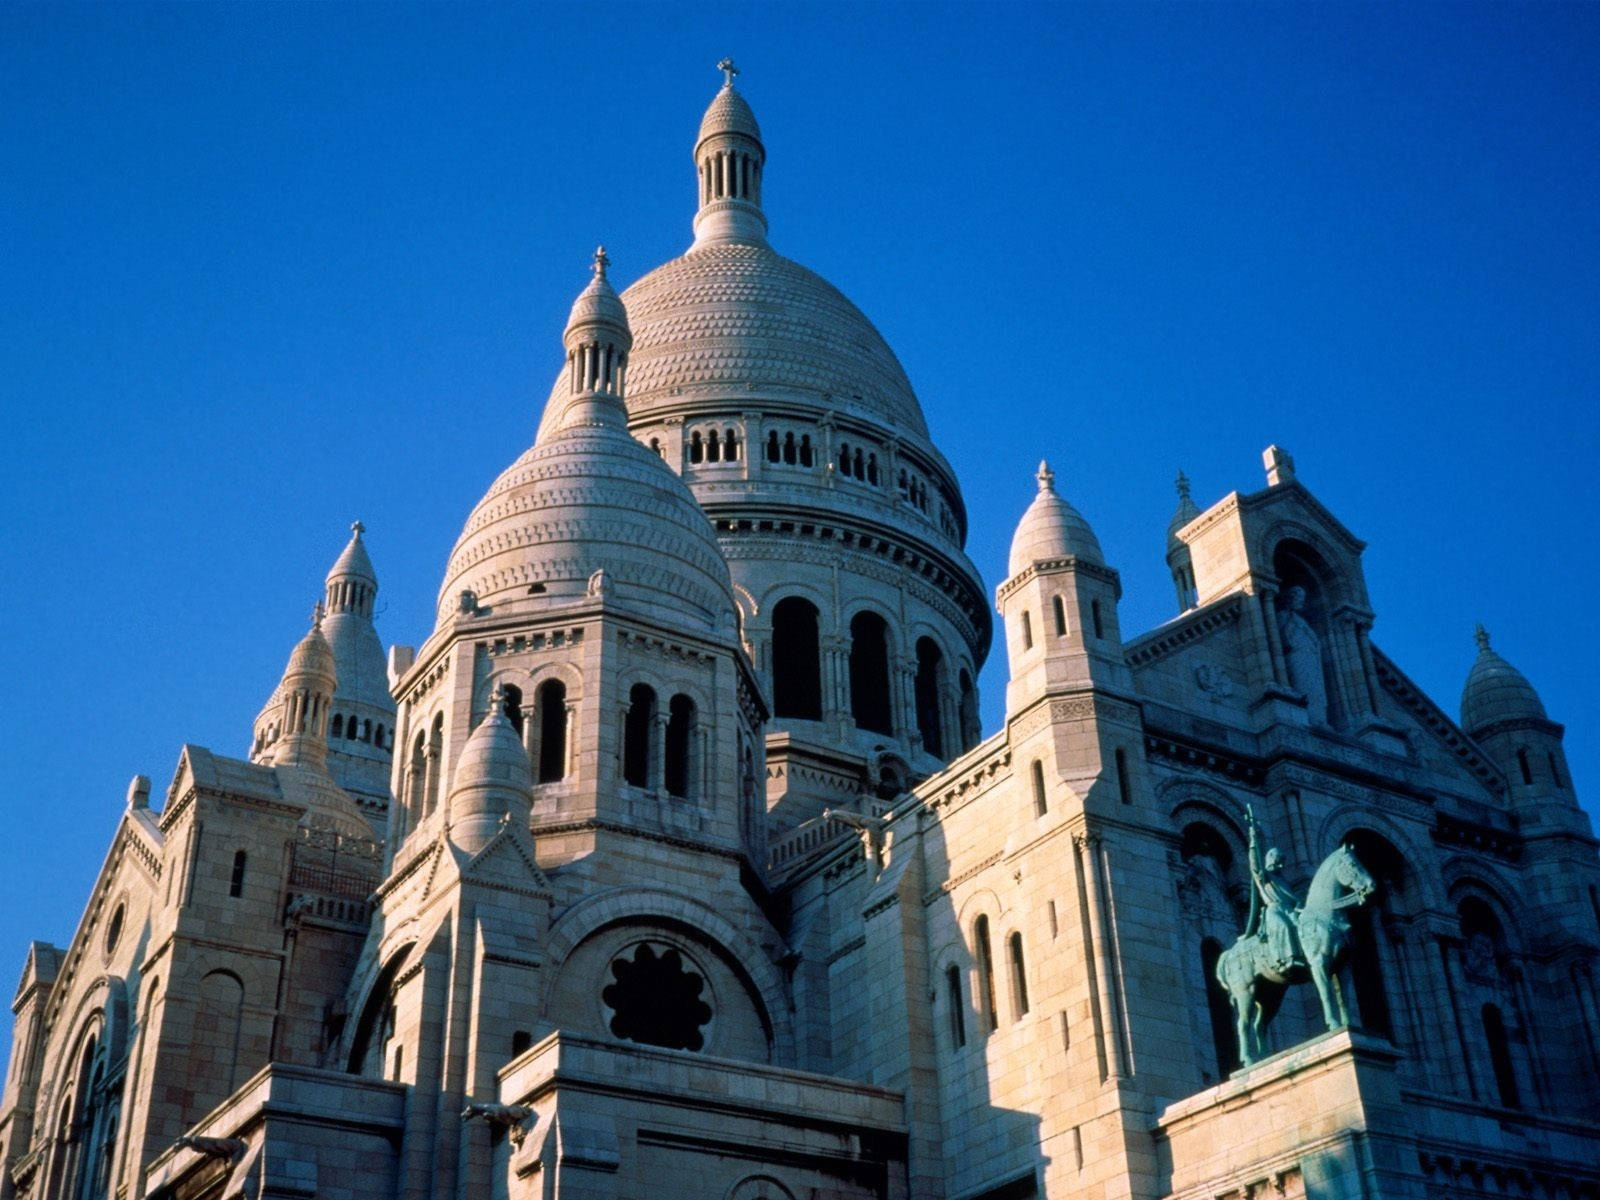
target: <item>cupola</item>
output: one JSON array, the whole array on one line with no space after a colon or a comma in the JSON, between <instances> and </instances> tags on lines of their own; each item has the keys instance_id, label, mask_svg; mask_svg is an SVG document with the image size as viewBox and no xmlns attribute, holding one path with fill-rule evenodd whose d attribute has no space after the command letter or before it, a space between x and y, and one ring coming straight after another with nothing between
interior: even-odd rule
<instances>
[{"instance_id":1,"label":"cupola","mask_svg":"<svg viewBox=\"0 0 1600 1200\"><path fill-rule=\"evenodd\" d=\"M731 59L723 59L718 66L724 73L726 81L702 117L694 153L699 180L699 206L694 225L696 245L732 242L736 243L765 244L767 224L761 205L761 180L766 155L753 110L733 85L738 72Z\"/></svg>"},{"instance_id":2,"label":"cupola","mask_svg":"<svg viewBox=\"0 0 1600 1200\"><path fill-rule=\"evenodd\" d=\"M606 276L610 261L603 246L596 249L592 264L593 278L573 304L563 338L567 356L567 400L558 418L561 429L581 424L602 424L626 428L626 410L622 404L627 356L633 345L625 307Z\"/></svg>"},{"instance_id":3,"label":"cupola","mask_svg":"<svg viewBox=\"0 0 1600 1200\"><path fill-rule=\"evenodd\" d=\"M1086 520L1055 491L1054 474L1046 462L1041 461L1037 474L1038 492L1016 527L1010 549L1009 574L1014 577L1036 562L1073 557L1104 566L1104 558L1096 536Z\"/></svg>"},{"instance_id":4,"label":"cupola","mask_svg":"<svg viewBox=\"0 0 1600 1200\"><path fill-rule=\"evenodd\" d=\"M504 819L526 824L531 809L533 780L529 756L505 711L505 695L496 687L491 700L489 713L468 739L457 762L449 798L449 816L452 840L463 850L473 854L491 841Z\"/></svg>"},{"instance_id":5,"label":"cupola","mask_svg":"<svg viewBox=\"0 0 1600 1200\"><path fill-rule=\"evenodd\" d=\"M359 520L351 524L352 537L326 576L325 610L330 615L352 613L371 620L378 583L375 571L362 539L365 527Z\"/></svg>"},{"instance_id":6,"label":"cupola","mask_svg":"<svg viewBox=\"0 0 1600 1200\"><path fill-rule=\"evenodd\" d=\"M1478 656L1469 672L1461 698L1461 720L1463 729L1474 737L1494 726L1507 721L1547 721L1548 717L1540 698L1527 678L1492 648L1488 632L1479 624L1475 635L1478 647Z\"/></svg>"},{"instance_id":7,"label":"cupola","mask_svg":"<svg viewBox=\"0 0 1600 1200\"><path fill-rule=\"evenodd\" d=\"M332 699L337 685L334 653L322 632L323 610L319 603L314 612L312 627L292 651L277 691L276 738L269 751L272 765L299 764L325 766L327 751L326 737Z\"/></svg>"}]
</instances>

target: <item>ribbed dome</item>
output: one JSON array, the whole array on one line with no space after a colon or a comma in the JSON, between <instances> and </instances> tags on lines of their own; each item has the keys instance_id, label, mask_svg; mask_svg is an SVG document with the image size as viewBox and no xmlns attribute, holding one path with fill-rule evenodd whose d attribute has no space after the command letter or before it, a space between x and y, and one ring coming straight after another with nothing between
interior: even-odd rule
<instances>
[{"instance_id":1,"label":"ribbed dome","mask_svg":"<svg viewBox=\"0 0 1600 1200\"><path fill-rule=\"evenodd\" d=\"M333 651L321 629L322 618L320 610L314 625L294 648L286 666L284 674L285 680L297 675L315 675L333 682L337 680L336 663Z\"/></svg>"},{"instance_id":2,"label":"ribbed dome","mask_svg":"<svg viewBox=\"0 0 1600 1200\"><path fill-rule=\"evenodd\" d=\"M924 415L900 363L873 325L845 296L813 272L761 245L719 242L697 248L649 273L622 293L634 341L628 367L628 412L634 418L684 402L686 392L701 402L723 394L730 399L793 397L867 417L895 432L927 437ZM557 380L552 396L565 389L564 376ZM541 435L553 421L548 407Z\"/></svg>"},{"instance_id":3,"label":"ribbed dome","mask_svg":"<svg viewBox=\"0 0 1600 1200\"><path fill-rule=\"evenodd\" d=\"M569 314L566 330L568 338L587 327L597 325L605 326L616 333L618 340L625 344L629 337L629 325L628 312L607 279L606 270L610 261L603 247L596 250L591 281L575 300Z\"/></svg>"},{"instance_id":4,"label":"ribbed dome","mask_svg":"<svg viewBox=\"0 0 1600 1200\"><path fill-rule=\"evenodd\" d=\"M1461 700L1461 722L1463 728L1471 735L1502 721L1531 719L1548 720L1541 698L1524 675L1491 648L1488 632L1479 625L1476 636L1480 652L1466 679Z\"/></svg>"},{"instance_id":5,"label":"ribbed dome","mask_svg":"<svg viewBox=\"0 0 1600 1200\"><path fill-rule=\"evenodd\" d=\"M529 756L501 705L495 702L490 713L471 734L456 764L451 792L457 794L472 788L500 788L526 794L532 789L533 781Z\"/></svg>"},{"instance_id":6,"label":"ribbed dome","mask_svg":"<svg viewBox=\"0 0 1600 1200\"><path fill-rule=\"evenodd\" d=\"M1036 562L1073 556L1104 566L1104 559L1096 537L1086 520L1055 492L1053 474L1046 463L1041 462L1037 477L1040 490L1016 527L1010 550L1009 574L1014 577Z\"/></svg>"},{"instance_id":7,"label":"ribbed dome","mask_svg":"<svg viewBox=\"0 0 1600 1200\"><path fill-rule=\"evenodd\" d=\"M718 92L708 107L701 121L697 138L697 145L708 137L729 133L746 135L759 141L761 136L758 124L750 106L730 82Z\"/></svg>"},{"instance_id":8,"label":"ribbed dome","mask_svg":"<svg viewBox=\"0 0 1600 1200\"><path fill-rule=\"evenodd\" d=\"M733 601L728 569L710 525L685 484L662 461L623 430L609 425L582 424L545 434L497 479L471 514L451 556L439 598L438 626L451 622L462 590L471 590L480 607L502 612L531 609L551 598L582 597L598 570L617 599L680 617L686 615L713 629L733 621Z\"/></svg>"}]
</instances>

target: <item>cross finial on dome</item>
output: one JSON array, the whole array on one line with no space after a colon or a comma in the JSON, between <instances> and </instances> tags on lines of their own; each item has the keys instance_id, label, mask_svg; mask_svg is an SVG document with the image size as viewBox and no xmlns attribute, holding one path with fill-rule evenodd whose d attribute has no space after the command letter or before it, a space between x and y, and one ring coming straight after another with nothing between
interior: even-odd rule
<instances>
[{"instance_id":1,"label":"cross finial on dome","mask_svg":"<svg viewBox=\"0 0 1600 1200\"><path fill-rule=\"evenodd\" d=\"M491 692L489 712L486 719L492 719L496 713L503 713L506 693L503 683L496 682Z\"/></svg>"},{"instance_id":2,"label":"cross finial on dome","mask_svg":"<svg viewBox=\"0 0 1600 1200\"><path fill-rule=\"evenodd\" d=\"M1176 490L1179 497L1184 500L1188 500L1192 499L1190 491L1190 482L1184 471L1180 468L1177 474L1176 481Z\"/></svg>"},{"instance_id":3,"label":"cross finial on dome","mask_svg":"<svg viewBox=\"0 0 1600 1200\"><path fill-rule=\"evenodd\" d=\"M324 607L321 602L317 602L314 606L312 616L312 625L314 629L320 629L325 613Z\"/></svg>"},{"instance_id":4,"label":"cross finial on dome","mask_svg":"<svg viewBox=\"0 0 1600 1200\"><path fill-rule=\"evenodd\" d=\"M1475 639L1479 649L1480 653L1485 653L1490 651L1490 634L1480 622L1475 629Z\"/></svg>"},{"instance_id":5,"label":"cross finial on dome","mask_svg":"<svg viewBox=\"0 0 1600 1200\"><path fill-rule=\"evenodd\" d=\"M603 245L598 246L593 257L591 269L596 276L603 281L606 277L606 270L611 265L611 261Z\"/></svg>"},{"instance_id":6,"label":"cross finial on dome","mask_svg":"<svg viewBox=\"0 0 1600 1200\"><path fill-rule=\"evenodd\" d=\"M358 538L364 533L365 529L364 523L358 519L351 524L351 529L354 536Z\"/></svg>"},{"instance_id":7,"label":"cross finial on dome","mask_svg":"<svg viewBox=\"0 0 1600 1200\"><path fill-rule=\"evenodd\" d=\"M1041 460L1036 476L1041 492L1054 491L1054 473L1049 466L1047 461Z\"/></svg>"},{"instance_id":8,"label":"cross finial on dome","mask_svg":"<svg viewBox=\"0 0 1600 1200\"><path fill-rule=\"evenodd\" d=\"M717 68L725 74L725 87L732 87L734 79L740 72L730 57L725 57L717 64Z\"/></svg>"}]
</instances>

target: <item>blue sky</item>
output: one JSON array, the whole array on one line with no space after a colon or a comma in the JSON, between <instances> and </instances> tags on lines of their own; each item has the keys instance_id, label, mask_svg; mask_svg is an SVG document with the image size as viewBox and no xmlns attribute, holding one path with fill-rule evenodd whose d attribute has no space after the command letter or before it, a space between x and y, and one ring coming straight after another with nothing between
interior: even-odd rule
<instances>
[{"instance_id":1,"label":"blue sky","mask_svg":"<svg viewBox=\"0 0 1600 1200\"><path fill-rule=\"evenodd\" d=\"M735 57L769 145L765 193L774 246L837 283L899 352L972 509L970 552L992 588L1042 454L1124 577L1123 630L1140 632L1174 615L1162 548L1180 465L1201 504L1262 486L1261 449L1274 441L1295 453L1301 479L1363 539L1377 643L1453 714L1480 619L1564 723L1574 780L1596 797L1594 467L1600 444L1600 5L1290 5L234 6L0 6L0 404L7 430L0 447L5 803L18 832L0 847L0 970L19 969L28 938L69 938L136 771L163 793L185 740L239 754L353 520L363 518L382 583L379 629L386 642L420 643L459 524L494 476L529 443L560 356L560 327L598 241L624 284L687 247L694 200L691 141L725 53ZM1005 667L997 653L982 676L986 732L998 727Z\"/></svg>"}]
</instances>

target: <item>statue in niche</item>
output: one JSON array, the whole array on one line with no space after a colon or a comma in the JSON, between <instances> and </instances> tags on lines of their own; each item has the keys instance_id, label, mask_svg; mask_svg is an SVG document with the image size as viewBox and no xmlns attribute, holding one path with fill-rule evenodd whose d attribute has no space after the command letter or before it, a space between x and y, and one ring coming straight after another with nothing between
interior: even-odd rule
<instances>
[{"instance_id":1,"label":"statue in niche","mask_svg":"<svg viewBox=\"0 0 1600 1200\"><path fill-rule=\"evenodd\" d=\"M1277 618L1279 634L1291 686L1306 696L1308 716L1314 724L1324 725L1328 724L1328 690L1323 664L1321 639L1304 614L1307 597L1304 587L1293 585L1284 590L1280 598Z\"/></svg>"},{"instance_id":2,"label":"statue in niche","mask_svg":"<svg viewBox=\"0 0 1600 1200\"><path fill-rule=\"evenodd\" d=\"M1228 994L1235 1017L1240 1061L1247 1066L1262 1058L1267 1024L1281 1001L1283 986L1310 979L1316 988L1329 1031L1347 1026L1350 1020L1336 971L1348 947L1349 925L1341 910L1364 903L1376 890L1376 884L1346 843L1327 856L1314 874L1303 905L1295 906L1293 894L1277 878L1283 859L1276 847L1260 854L1260 837L1253 813L1247 809L1253 908L1245 932L1216 960L1215 977Z\"/></svg>"}]
</instances>

